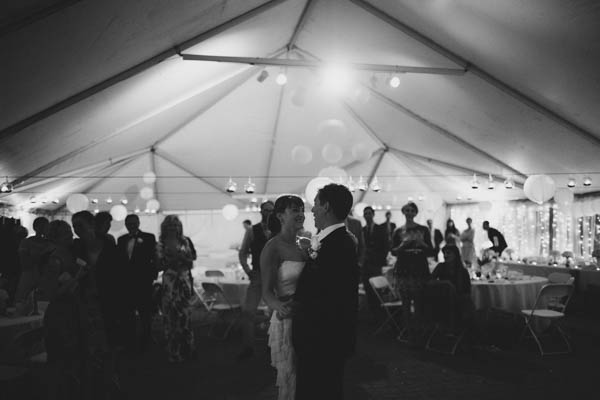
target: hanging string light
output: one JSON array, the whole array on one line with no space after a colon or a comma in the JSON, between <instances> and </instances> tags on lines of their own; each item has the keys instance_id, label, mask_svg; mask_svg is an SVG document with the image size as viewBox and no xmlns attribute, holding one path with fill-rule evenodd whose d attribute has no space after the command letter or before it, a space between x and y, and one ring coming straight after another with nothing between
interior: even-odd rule
<instances>
[{"instance_id":1,"label":"hanging string light","mask_svg":"<svg viewBox=\"0 0 600 400\"><path fill-rule=\"evenodd\" d=\"M492 176L493 175L489 174L488 181L488 190L493 190L495 187L494 181Z\"/></svg>"},{"instance_id":2,"label":"hanging string light","mask_svg":"<svg viewBox=\"0 0 600 400\"><path fill-rule=\"evenodd\" d=\"M474 172L472 181L471 186L472 189L478 189L479 187L479 183L477 179L477 176Z\"/></svg>"},{"instance_id":3,"label":"hanging string light","mask_svg":"<svg viewBox=\"0 0 600 400\"><path fill-rule=\"evenodd\" d=\"M567 187L572 188L574 188L576 185L576 181L573 177L569 178L567 183Z\"/></svg>"},{"instance_id":4,"label":"hanging string light","mask_svg":"<svg viewBox=\"0 0 600 400\"><path fill-rule=\"evenodd\" d=\"M226 186L226 192L231 193L236 192L237 188L237 183L233 181L231 177L230 177L228 182Z\"/></svg>"},{"instance_id":5,"label":"hanging string light","mask_svg":"<svg viewBox=\"0 0 600 400\"><path fill-rule=\"evenodd\" d=\"M377 177L375 175L371 183L371 189L373 192L377 192L381 191L381 185L380 185Z\"/></svg>"},{"instance_id":6,"label":"hanging string light","mask_svg":"<svg viewBox=\"0 0 600 400\"><path fill-rule=\"evenodd\" d=\"M507 178L504 183L505 190L506 189L513 189L514 185L511 179L512 178Z\"/></svg>"},{"instance_id":7,"label":"hanging string light","mask_svg":"<svg viewBox=\"0 0 600 400\"><path fill-rule=\"evenodd\" d=\"M364 190L365 192L368 188L367 184L361 175L357 184L357 189L364 192Z\"/></svg>"},{"instance_id":8,"label":"hanging string light","mask_svg":"<svg viewBox=\"0 0 600 400\"><path fill-rule=\"evenodd\" d=\"M244 189L246 193L251 194L255 192L256 188L255 182L254 184L252 181L250 176L248 179L248 182L244 185Z\"/></svg>"},{"instance_id":9,"label":"hanging string light","mask_svg":"<svg viewBox=\"0 0 600 400\"><path fill-rule=\"evenodd\" d=\"M592 185L592 181L590 177L588 176L589 177L585 177L583 181L583 186L588 187Z\"/></svg>"}]
</instances>

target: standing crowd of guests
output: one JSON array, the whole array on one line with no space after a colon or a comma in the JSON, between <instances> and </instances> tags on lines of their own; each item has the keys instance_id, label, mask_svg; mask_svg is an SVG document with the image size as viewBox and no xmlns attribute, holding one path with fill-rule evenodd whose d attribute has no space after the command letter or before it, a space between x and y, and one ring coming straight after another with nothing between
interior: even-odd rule
<instances>
[{"instance_id":1,"label":"standing crowd of guests","mask_svg":"<svg viewBox=\"0 0 600 400\"><path fill-rule=\"evenodd\" d=\"M196 255L192 241L184 235L181 221L174 215L167 215L162 223L158 242L153 234L141 231L139 217L133 213L124 219L128 233L116 239L109 233L112 218L109 212L100 212L95 215L87 211L80 211L72 215L71 224L61 220L50 221L44 217L37 217L33 223L35 235L20 241L17 260L20 272L17 276L13 298L16 314L27 315L35 311L38 300L49 302L44 315L45 343L51 374L48 398L101 398L112 391L120 391L119 360L122 354L137 355L145 352L152 343L152 319L161 310L168 358L172 363L195 357L193 330L191 324L191 302L193 295L193 284L191 272ZM154 285L161 270L162 274L160 305L153 299Z\"/></svg>"}]
</instances>

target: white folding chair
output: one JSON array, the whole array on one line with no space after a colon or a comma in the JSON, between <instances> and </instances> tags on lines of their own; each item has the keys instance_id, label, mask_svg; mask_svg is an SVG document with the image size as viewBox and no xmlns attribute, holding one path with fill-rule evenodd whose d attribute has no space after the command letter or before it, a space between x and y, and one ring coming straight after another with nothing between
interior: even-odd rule
<instances>
[{"instance_id":1,"label":"white folding chair","mask_svg":"<svg viewBox=\"0 0 600 400\"><path fill-rule=\"evenodd\" d=\"M534 305L532 309L523 309L521 312L525 319L525 325L519 341L523 340L528 332L535 341L542 356L550 354L567 354L571 352L571 346L569 342L568 337L558 323L565 315L565 310L573 292L573 285L562 283L557 284L548 284L542 287L537 297ZM543 336L551 335L552 327L557 331L566 345L567 351L545 351L541 340L542 336L540 333L536 333L533 324L536 319L548 320L551 323L547 330L548 334Z\"/></svg>"},{"instance_id":2,"label":"white folding chair","mask_svg":"<svg viewBox=\"0 0 600 400\"><path fill-rule=\"evenodd\" d=\"M214 311L223 321L225 321L224 314L229 311L240 311L242 306L238 303L231 302L223 290L220 284L207 282L202 282L203 293L200 293L201 299L206 308L209 313ZM230 321L222 337L223 340L227 337L231 329L235 324L239 318L239 315ZM210 325L208 334L210 335L217 321L215 320Z\"/></svg>"},{"instance_id":3,"label":"white folding chair","mask_svg":"<svg viewBox=\"0 0 600 400\"><path fill-rule=\"evenodd\" d=\"M395 320L395 315L402 310L402 301L398 298L396 294L392 289L386 277L382 276L376 276L369 279L369 283L377 297L380 303L380 305L386 314L386 318L383 322L373 333L373 335L377 334L389 325L393 325L400 334L402 330Z\"/></svg>"}]
</instances>

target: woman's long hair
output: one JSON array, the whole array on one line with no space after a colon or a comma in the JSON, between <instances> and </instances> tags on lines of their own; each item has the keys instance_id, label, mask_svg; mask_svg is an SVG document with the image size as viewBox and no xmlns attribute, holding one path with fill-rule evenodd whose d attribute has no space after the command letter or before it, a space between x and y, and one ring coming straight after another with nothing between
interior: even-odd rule
<instances>
[{"instance_id":1,"label":"woman's long hair","mask_svg":"<svg viewBox=\"0 0 600 400\"><path fill-rule=\"evenodd\" d=\"M296 206L304 208L304 201L299 197L295 195L283 195L278 197L274 205L274 211L269 217L267 224L268 224L268 228L273 236L281 231L282 227L279 219L278 214L286 212L284 211L291 207Z\"/></svg>"},{"instance_id":2,"label":"woman's long hair","mask_svg":"<svg viewBox=\"0 0 600 400\"><path fill-rule=\"evenodd\" d=\"M183 235L183 229L182 224L177 215L167 215L161 224L160 235L159 239L162 243L165 239L166 227L171 226L176 226L177 230L177 240L180 242L184 242L185 239Z\"/></svg>"},{"instance_id":3,"label":"woman's long hair","mask_svg":"<svg viewBox=\"0 0 600 400\"><path fill-rule=\"evenodd\" d=\"M459 234L458 230L455 225L453 220L452 219L448 219L447 221L445 233L445 238L450 233L457 235Z\"/></svg>"},{"instance_id":4,"label":"woman's long hair","mask_svg":"<svg viewBox=\"0 0 600 400\"><path fill-rule=\"evenodd\" d=\"M458 247L454 245L447 245L442 248L442 253L446 252L450 252L454 254L455 258L454 262L454 266L457 267L464 268L464 265Z\"/></svg>"}]
</instances>

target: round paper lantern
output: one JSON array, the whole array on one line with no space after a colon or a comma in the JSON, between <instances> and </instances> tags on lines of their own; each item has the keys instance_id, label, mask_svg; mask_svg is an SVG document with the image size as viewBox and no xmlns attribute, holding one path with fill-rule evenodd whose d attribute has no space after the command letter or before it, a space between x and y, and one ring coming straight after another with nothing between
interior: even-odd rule
<instances>
[{"instance_id":1,"label":"round paper lantern","mask_svg":"<svg viewBox=\"0 0 600 400\"><path fill-rule=\"evenodd\" d=\"M561 207L568 207L572 205L574 199L574 195L573 191L568 188L561 188L557 189L554 195L554 199L557 204Z\"/></svg>"},{"instance_id":2,"label":"round paper lantern","mask_svg":"<svg viewBox=\"0 0 600 400\"><path fill-rule=\"evenodd\" d=\"M357 143L352 146L352 155L354 159L360 162L364 162L369 160L371 157L372 152L370 151L368 146L364 143Z\"/></svg>"},{"instance_id":3,"label":"round paper lantern","mask_svg":"<svg viewBox=\"0 0 600 400\"><path fill-rule=\"evenodd\" d=\"M295 145L291 153L292 161L296 163L296 164L305 165L311 162L313 156L312 151L309 147L302 145Z\"/></svg>"},{"instance_id":4,"label":"round paper lantern","mask_svg":"<svg viewBox=\"0 0 600 400\"><path fill-rule=\"evenodd\" d=\"M153 184L156 180L156 176L154 172L150 171L143 174L143 179L144 183L149 184Z\"/></svg>"},{"instance_id":5,"label":"round paper lantern","mask_svg":"<svg viewBox=\"0 0 600 400\"><path fill-rule=\"evenodd\" d=\"M546 175L532 175L527 178L524 184L524 192L527 198L532 201L538 204L542 204L547 201L553 197L556 189L554 180L550 177Z\"/></svg>"},{"instance_id":6,"label":"round paper lantern","mask_svg":"<svg viewBox=\"0 0 600 400\"><path fill-rule=\"evenodd\" d=\"M153 188L149 187L143 187L140 191L140 197L145 200L149 200L153 198L154 196L154 192Z\"/></svg>"},{"instance_id":7,"label":"round paper lantern","mask_svg":"<svg viewBox=\"0 0 600 400\"><path fill-rule=\"evenodd\" d=\"M83 194L78 193L76 194L72 194L67 197L66 204L67 208L71 213L75 213L80 211L87 210L89 203L87 196Z\"/></svg>"},{"instance_id":8,"label":"round paper lantern","mask_svg":"<svg viewBox=\"0 0 600 400\"><path fill-rule=\"evenodd\" d=\"M478 204L478 208L480 212L489 212L492 208L492 203L488 201L483 201Z\"/></svg>"},{"instance_id":9,"label":"round paper lantern","mask_svg":"<svg viewBox=\"0 0 600 400\"><path fill-rule=\"evenodd\" d=\"M160 206L160 205L159 201L155 199L150 199L152 200L148 200L146 204L146 208L151 212L155 212L159 210Z\"/></svg>"},{"instance_id":10,"label":"round paper lantern","mask_svg":"<svg viewBox=\"0 0 600 400\"><path fill-rule=\"evenodd\" d=\"M321 177L327 177L331 179L332 181L339 182L340 180L343 182L347 181L348 176L346 172L346 171L341 168L333 166L331 166L323 169L319 172L318 176Z\"/></svg>"},{"instance_id":11,"label":"round paper lantern","mask_svg":"<svg viewBox=\"0 0 600 400\"><path fill-rule=\"evenodd\" d=\"M356 217L362 217L363 215L364 208L368 206L368 204L362 202L358 202L360 203L355 204L353 210L353 215Z\"/></svg>"},{"instance_id":12,"label":"round paper lantern","mask_svg":"<svg viewBox=\"0 0 600 400\"><path fill-rule=\"evenodd\" d=\"M322 137L328 140L340 142L346 139L347 135L347 130L345 124L341 121L337 119L329 119L319 123L317 127L317 134Z\"/></svg>"},{"instance_id":13,"label":"round paper lantern","mask_svg":"<svg viewBox=\"0 0 600 400\"><path fill-rule=\"evenodd\" d=\"M343 152L339 145L334 144L330 143L324 146L321 153L324 160L330 164L336 164L343 158Z\"/></svg>"},{"instance_id":14,"label":"round paper lantern","mask_svg":"<svg viewBox=\"0 0 600 400\"><path fill-rule=\"evenodd\" d=\"M238 215L239 214L239 210L237 206L233 204L226 204L222 209L222 214L224 218L228 221L231 221L235 219Z\"/></svg>"},{"instance_id":15,"label":"round paper lantern","mask_svg":"<svg viewBox=\"0 0 600 400\"><path fill-rule=\"evenodd\" d=\"M317 177L309 181L306 187L305 192L305 196L306 200L310 205L314 205L314 199L317 194L318 190L328 184L333 183L331 179L327 177Z\"/></svg>"},{"instance_id":16,"label":"round paper lantern","mask_svg":"<svg viewBox=\"0 0 600 400\"><path fill-rule=\"evenodd\" d=\"M120 221L125 219L128 213L127 208L123 205L119 204L114 206L110 209L110 213L114 220L116 221Z\"/></svg>"}]
</instances>

